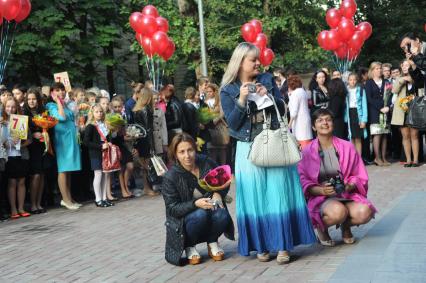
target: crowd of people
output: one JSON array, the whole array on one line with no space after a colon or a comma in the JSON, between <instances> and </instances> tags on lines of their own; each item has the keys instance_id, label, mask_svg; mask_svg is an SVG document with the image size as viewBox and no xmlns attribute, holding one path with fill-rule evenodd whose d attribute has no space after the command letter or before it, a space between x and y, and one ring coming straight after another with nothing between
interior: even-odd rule
<instances>
[{"instance_id":1,"label":"crowd of people","mask_svg":"<svg viewBox=\"0 0 426 283\"><path fill-rule=\"evenodd\" d=\"M166 261L181 266L183 251L190 264L200 264L201 256L195 246L206 241L209 256L218 261L224 259L224 251L217 242L221 234L234 240L234 224L227 208L227 189L212 193L200 187L198 180L219 165L230 164L235 177L238 238L238 252L245 257L255 251L259 261L268 261L274 253L279 264L290 262L290 252L297 245L319 242L326 246L335 246L335 241L328 235L328 228L336 225L341 228L344 244L355 243L350 227L366 223L374 217L377 208L367 199L368 177L365 165L389 166L391 158L403 161L404 167L417 167L421 161L423 144L420 130L407 124L407 111L399 101L408 95L424 96L426 43L422 43L416 35L406 34L400 41L406 57L398 67L373 61L369 68L359 68L357 72L340 73L323 68L315 72L308 86L303 86L301 77L294 71L278 68L270 72L260 72L259 49L250 43L241 43L235 49L219 86L205 77L198 78L196 87L187 87L183 101L177 97L173 85L167 83L157 92L150 81L132 84L133 92L130 98L120 95L110 96L105 90L76 88L66 93L64 84L56 82L49 87L26 89L16 84L11 91L4 87L0 90L1 110L0 170L6 185L10 211L9 218L16 219L46 212L42 202L47 172L57 171L57 183L61 196L60 205L70 210L78 210L82 205L73 197L71 178L73 172L89 170L96 208L112 207L117 197L112 192L113 183L117 183L123 199L134 198L132 188L136 173L141 176L145 194L151 196L163 195L166 208ZM258 166L248 160L254 140L264 129L265 123L273 130L282 127L281 116L288 120L288 127L300 146L302 159L299 163L286 166ZM121 169L115 173L104 170L102 152L113 144L121 151ZM22 140L11 134L8 124L12 114L29 116L27 139ZM31 119L46 112L59 121L49 133L53 151L47 150L46 135ZM155 155L163 159L169 170L159 177L150 159ZM120 127L112 127L106 119L111 112L117 114L126 122ZM130 137L128 127L136 127L145 133L138 138ZM28 186L30 194L30 209L24 209Z\"/></svg>"}]
</instances>

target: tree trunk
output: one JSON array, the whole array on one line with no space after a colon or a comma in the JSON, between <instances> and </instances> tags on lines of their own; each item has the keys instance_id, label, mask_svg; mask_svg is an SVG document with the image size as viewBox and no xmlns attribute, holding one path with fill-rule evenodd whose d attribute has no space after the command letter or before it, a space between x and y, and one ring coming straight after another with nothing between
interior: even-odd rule
<instances>
[{"instance_id":1,"label":"tree trunk","mask_svg":"<svg viewBox=\"0 0 426 283\"><path fill-rule=\"evenodd\" d=\"M115 92L114 70L114 66L112 65L107 65L106 68L106 77L108 86L108 90L110 94L110 98L112 98L112 96ZM112 41L107 48L104 48L104 54L106 58L114 59L114 49Z\"/></svg>"}]
</instances>

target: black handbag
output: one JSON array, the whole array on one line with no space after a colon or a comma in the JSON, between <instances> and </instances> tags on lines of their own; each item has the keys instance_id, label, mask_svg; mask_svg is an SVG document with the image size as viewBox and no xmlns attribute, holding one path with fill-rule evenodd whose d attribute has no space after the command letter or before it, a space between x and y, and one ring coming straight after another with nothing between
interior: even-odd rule
<instances>
[{"instance_id":1,"label":"black handbag","mask_svg":"<svg viewBox=\"0 0 426 283\"><path fill-rule=\"evenodd\" d=\"M421 96L423 97L416 97L411 101L407 115L406 121L406 125L410 126L410 127L422 130L426 129L426 96Z\"/></svg>"}]
</instances>

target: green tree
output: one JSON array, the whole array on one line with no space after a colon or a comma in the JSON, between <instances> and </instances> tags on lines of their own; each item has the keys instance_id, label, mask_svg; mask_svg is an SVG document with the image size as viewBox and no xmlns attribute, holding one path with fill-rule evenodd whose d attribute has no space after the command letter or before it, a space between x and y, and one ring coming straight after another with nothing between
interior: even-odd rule
<instances>
[{"instance_id":1,"label":"green tree","mask_svg":"<svg viewBox=\"0 0 426 283\"><path fill-rule=\"evenodd\" d=\"M9 81L21 80L27 83L40 85L43 79L50 79L55 72L67 70L70 75L72 82L80 82L87 87L92 86L94 78L100 75L96 73L96 64L101 64L107 67L106 75L109 83L110 92L114 90L113 77L113 68L119 63L114 56L114 49L121 37L124 19L119 15L119 4L113 1L105 0L92 1L88 0L62 0L58 1L48 0L33 1L33 8L30 17L20 25L16 35L12 54Z\"/></svg>"}]
</instances>

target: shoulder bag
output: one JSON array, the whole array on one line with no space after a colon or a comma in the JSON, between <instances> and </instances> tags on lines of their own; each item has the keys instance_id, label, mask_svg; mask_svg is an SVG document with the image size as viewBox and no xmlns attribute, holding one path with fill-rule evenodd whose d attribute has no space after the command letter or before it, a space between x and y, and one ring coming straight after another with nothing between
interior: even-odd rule
<instances>
[{"instance_id":1,"label":"shoulder bag","mask_svg":"<svg viewBox=\"0 0 426 283\"><path fill-rule=\"evenodd\" d=\"M250 161L255 165L261 167L280 167L293 165L301 160L301 155L299 150L299 146L294 136L289 132L287 118L287 107L285 104L285 113L283 117L280 114L273 96L269 96L272 100L280 126L277 130L271 130L271 119L267 119L265 110L263 110L264 119L263 130L255 137L250 149L249 156Z\"/></svg>"},{"instance_id":2,"label":"shoulder bag","mask_svg":"<svg viewBox=\"0 0 426 283\"><path fill-rule=\"evenodd\" d=\"M121 170L121 166L120 162L121 158L121 152L118 146L109 143L107 148L102 150L102 171L106 173L108 172L112 172ZM95 126L101 138L101 139L104 143L108 143L108 142L106 138L102 132L98 127L99 126Z\"/></svg>"}]
</instances>

